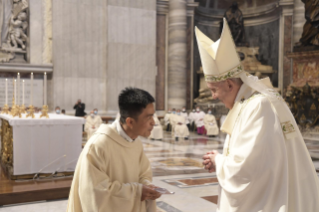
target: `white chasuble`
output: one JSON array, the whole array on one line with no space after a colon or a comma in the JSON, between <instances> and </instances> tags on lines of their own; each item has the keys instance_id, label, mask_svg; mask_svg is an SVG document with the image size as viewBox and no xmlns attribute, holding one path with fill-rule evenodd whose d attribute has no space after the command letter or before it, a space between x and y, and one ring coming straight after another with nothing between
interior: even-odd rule
<instances>
[{"instance_id":1,"label":"white chasuble","mask_svg":"<svg viewBox=\"0 0 319 212\"><path fill-rule=\"evenodd\" d=\"M134 142L129 142L119 135L116 129L116 125L108 125L102 124L97 131L86 144L78 160L71 187L68 203L67 212L156 212L156 202L151 200L141 201L142 189L143 184L147 185L152 183L152 173L149 160L144 153L142 142L137 138Z\"/></svg>"},{"instance_id":2,"label":"white chasuble","mask_svg":"<svg viewBox=\"0 0 319 212\"><path fill-rule=\"evenodd\" d=\"M151 132L150 138L155 139L163 139L163 130L160 122L156 114L155 113L153 117L155 124L152 131Z\"/></svg>"},{"instance_id":3,"label":"white chasuble","mask_svg":"<svg viewBox=\"0 0 319 212\"><path fill-rule=\"evenodd\" d=\"M207 132L207 134L208 136L213 135L218 135L219 133L219 129L214 115L210 114L206 114L204 118L204 125Z\"/></svg>"},{"instance_id":4,"label":"white chasuble","mask_svg":"<svg viewBox=\"0 0 319 212\"><path fill-rule=\"evenodd\" d=\"M293 123L298 136L292 139L285 139L278 116L274 111L270 102L267 98L260 94L252 94L255 92L243 83L236 98L234 106L230 111L221 129L228 133L224 146L223 154L219 154L216 158L216 173L220 186L220 190L217 211L224 212L313 212L319 211L319 184L318 177L303 139L295 122Z\"/></svg>"},{"instance_id":5,"label":"white chasuble","mask_svg":"<svg viewBox=\"0 0 319 212\"><path fill-rule=\"evenodd\" d=\"M102 123L102 120L100 116L96 115L93 117L89 115L86 119L85 128L84 128L87 133L87 140L89 140L91 136L95 133Z\"/></svg>"},{"instance_id":6,"label":"white chasuble","mask_svg":"<svg viewBox=\"0 0 319 212\"><path fill-rule=\"evenodd\" d=\"M189 136L189 132L188 128L186 124L186 120L184 116L182 115L176 115L174 118L175 126L174 130L175 134L175 137L180 137L184 138Z\"/></svg>"}]
</instances>

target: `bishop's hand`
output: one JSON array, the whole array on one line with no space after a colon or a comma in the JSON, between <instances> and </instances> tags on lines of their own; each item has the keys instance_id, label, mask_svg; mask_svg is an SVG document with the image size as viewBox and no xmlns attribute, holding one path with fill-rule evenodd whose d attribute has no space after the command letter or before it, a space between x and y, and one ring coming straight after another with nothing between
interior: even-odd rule
<instances>
[{"instance_id":1,"label":"bishop's hand","mask_svg":"<svg viewBox=\"0 0 319 212\"><path fill-rule=\"evenodd\" d=\"M212 150L214 151L207 152L203 157L203 162L202 162L203 164L205 169L207 169L209 173L214 172L215 172L216 166L215 161L215 157L219 154L217 150Z\"/></svg>"}]
</instances>

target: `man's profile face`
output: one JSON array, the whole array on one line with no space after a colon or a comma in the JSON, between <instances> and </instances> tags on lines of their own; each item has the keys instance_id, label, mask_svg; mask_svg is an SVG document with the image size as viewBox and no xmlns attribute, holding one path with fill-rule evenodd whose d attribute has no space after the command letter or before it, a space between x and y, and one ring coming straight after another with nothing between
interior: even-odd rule
<instances>
[{"instance_id":1,"label":"man's profile face","mask_svg":"<svg viewBox=\"0 0 319 212\"><path fill-rule=\"evenodd\" d=\"M211 91L213 99L218 99L229 109L231 109L233 106L234 102L230 94L230 90L228 85L226 81L222 81L224 82L218 82L214 83L208 82L206 83L208 87Z\"/></svg>"},{"instance_id":2,"label":"man's profile face","mask_svg":"<svg viewBox=\"0 0 319 212\"><path fill-rule=\"evenodd\" d=\"M138 136L149 137L153 128L153 127L155 124L153 117L153 116L155 112L154 105L155 104L151 103L147 105L145 109L143 109L141 114L138 117L136 121L134 118L133 126L133 130Z\"/></svg>"}]
</instances>

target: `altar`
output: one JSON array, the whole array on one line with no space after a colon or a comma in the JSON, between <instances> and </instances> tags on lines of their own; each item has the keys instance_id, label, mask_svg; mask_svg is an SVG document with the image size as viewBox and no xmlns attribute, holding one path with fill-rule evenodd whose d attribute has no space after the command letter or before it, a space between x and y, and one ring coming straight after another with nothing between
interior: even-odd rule
<instances>
[{"instance_id":1,"label":"altar","mask_svg":"<svg viewBox=\"0 0 319 212\"><path fill-rule=\"evenodd\" d=\"M70 173L74 172L77 161L82 149L82 126L85 122L86 119L69 116L53 114L49 114L49 118L40 118L40 114L35 114L35 119L27 118L24 113L21 118L13 117L9 115L2 114L0 115L1 123L1 147L0 160L2 166L11 179L33 178L34 174Z\"/></svg>"}]
</instances>

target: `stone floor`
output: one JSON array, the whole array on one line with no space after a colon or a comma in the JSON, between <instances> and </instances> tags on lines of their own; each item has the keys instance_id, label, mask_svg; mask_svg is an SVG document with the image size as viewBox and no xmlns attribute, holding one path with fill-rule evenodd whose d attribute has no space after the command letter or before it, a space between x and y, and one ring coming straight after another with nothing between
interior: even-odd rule
<instances>
[{"instance_id":1,"label":"stone floor","mask_svg":"<svg viewBox=\"0 0 319 212\"><path fill-rule=\"evenodd\" d=\"M218 183L215 173L207 173L201 164L201 158L203 154L209 150L216 149L221 152L225 137L224 133L217 137L209 138L205 136L199 136L193 133L188 140L181 140L176 142L171 138L170 134L165 132L163 141L155 141L143 139L143 143L145 152L151 162L154 176L153 183L158 186L166 188L176 193L172 195L162 195L157 202L158 212L207 212L216 210L216 206L218 190ZM55 201L47 201L30 203L26 204L14 205L0 207L0 212L32 212L36 211L51 212L65 212L67 205L67 199ZM305 140L307 146L311 152L319 152L319 142L312 139ZM319 170L319 160L313 160L315 167Z\"/></svg>"}]
</instances>

